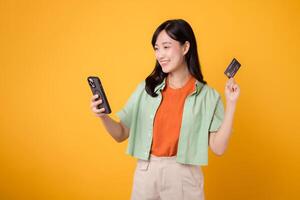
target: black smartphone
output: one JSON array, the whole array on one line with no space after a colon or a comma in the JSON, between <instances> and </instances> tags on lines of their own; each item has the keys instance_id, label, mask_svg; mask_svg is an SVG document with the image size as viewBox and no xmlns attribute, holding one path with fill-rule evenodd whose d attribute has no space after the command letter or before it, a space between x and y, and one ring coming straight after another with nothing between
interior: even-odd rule
<instances>
[{"instance_id":1,"label":"black smartphone","mask_svg":"<svg viewBox=\"0 0 300 200\"><path fill-rule=\"evenodd\" d=\"M102 103L97 107L98 109L102 108L106 108L105 109L104 113L108 114L111 113L111 109L106 96L102 85L100 80L99 77L95 76L89 76L87 79L90 87L93 94L93 95L98 94L99 96L96 100L100 100L99 99L100 96L102 100Z\"/></svg>"}]
</instances>

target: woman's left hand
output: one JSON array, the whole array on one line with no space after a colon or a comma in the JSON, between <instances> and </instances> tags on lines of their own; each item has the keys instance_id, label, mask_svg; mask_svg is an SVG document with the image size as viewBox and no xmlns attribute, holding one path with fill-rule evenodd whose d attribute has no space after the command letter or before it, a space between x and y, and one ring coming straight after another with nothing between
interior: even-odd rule
<instances>
[{"instance_id":1,"label":"woman's left hand","mask_svg":"<svg viewBox=\"0 0 300 200\"><path fill-rule=\"evenodd\" d=\"M233 103L235 104L240 94L240 89L238 85L237 83L236 85L234 78L230 78L226 83L225 90L225 94L227 103Z\"/></svg>"}]
</instances>

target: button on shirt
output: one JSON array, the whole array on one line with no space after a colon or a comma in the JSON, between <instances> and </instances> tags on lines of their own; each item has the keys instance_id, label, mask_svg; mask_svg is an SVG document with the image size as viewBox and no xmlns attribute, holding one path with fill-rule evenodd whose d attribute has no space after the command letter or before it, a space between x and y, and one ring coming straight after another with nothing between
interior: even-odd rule
<instances>
[{"instance_id":1,"label":"button on shirt","mask_svg":"<svg viewBox=\"0 0 300 200\"><path fill-rule=\"evenodd\" d=\"M185 99L177 151L176 161L183 164L206 165L208 164L208 136L209 132L214 132L218 130L224 118L224 107L219 93L211 87L196 80L195 83L195 90L189 95ZM126 103L124 107L119 111L116 114L125 125L130 129L126 153L139 159L148 160L151 151L154 117L162 100L162 95L161 93L165 86L166 82L166 78L164 78L163 82L156 86L155 91L158 95L157 97L153 97L148 94L145 89L145 80L141 81Z\"/></svg>"}]
</instances>

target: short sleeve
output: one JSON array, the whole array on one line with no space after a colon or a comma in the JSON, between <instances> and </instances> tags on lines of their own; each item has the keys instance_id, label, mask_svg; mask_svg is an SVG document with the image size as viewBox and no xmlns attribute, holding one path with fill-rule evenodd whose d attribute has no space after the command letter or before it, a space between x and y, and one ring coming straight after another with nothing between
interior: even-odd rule
<instances>
[{"instance_id":1,"label":"short sleeve","mask_svg":"<svg viewBox=\"0 0 300 200\"><path fill-rule=\"evenodd\" d=\"M134 106L136 105L137 101L138 93L140 92L141 84L140 84L131 95L127 101L122 109L117 112L116 113L116 114L119 118L121 121L121 122L125 124L127 128L130 128L133 116Z\"/></svg>"},{"instance_id":2,"label":"short sleeve","mask_svg":"<svg viewBox=\"0 0 300 200\"><path fill-rule=\"evenodd\" d=\"M209 132L213 132L218 131L218 130L220 127L223 121L224 117L224 107L222 102L221 97L219 97L216 105L212 119L210 125Z\"/></svg>"}]
</instances>

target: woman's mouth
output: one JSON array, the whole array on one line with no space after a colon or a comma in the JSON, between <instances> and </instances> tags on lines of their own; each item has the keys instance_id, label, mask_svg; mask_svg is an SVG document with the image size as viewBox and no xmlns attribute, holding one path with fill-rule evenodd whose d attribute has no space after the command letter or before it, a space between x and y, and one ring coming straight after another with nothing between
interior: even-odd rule
<instances>
[{"instance_id":1,"label":"woman's mouth","mask_svg":"<svg viewBox=\"0 0 300 200\"><path fill-rule=\"evenodd\" d=\"M163 66L167 65L169 62L170 61L160 61L160 64Z\"/></svg>"}]
</instances>

